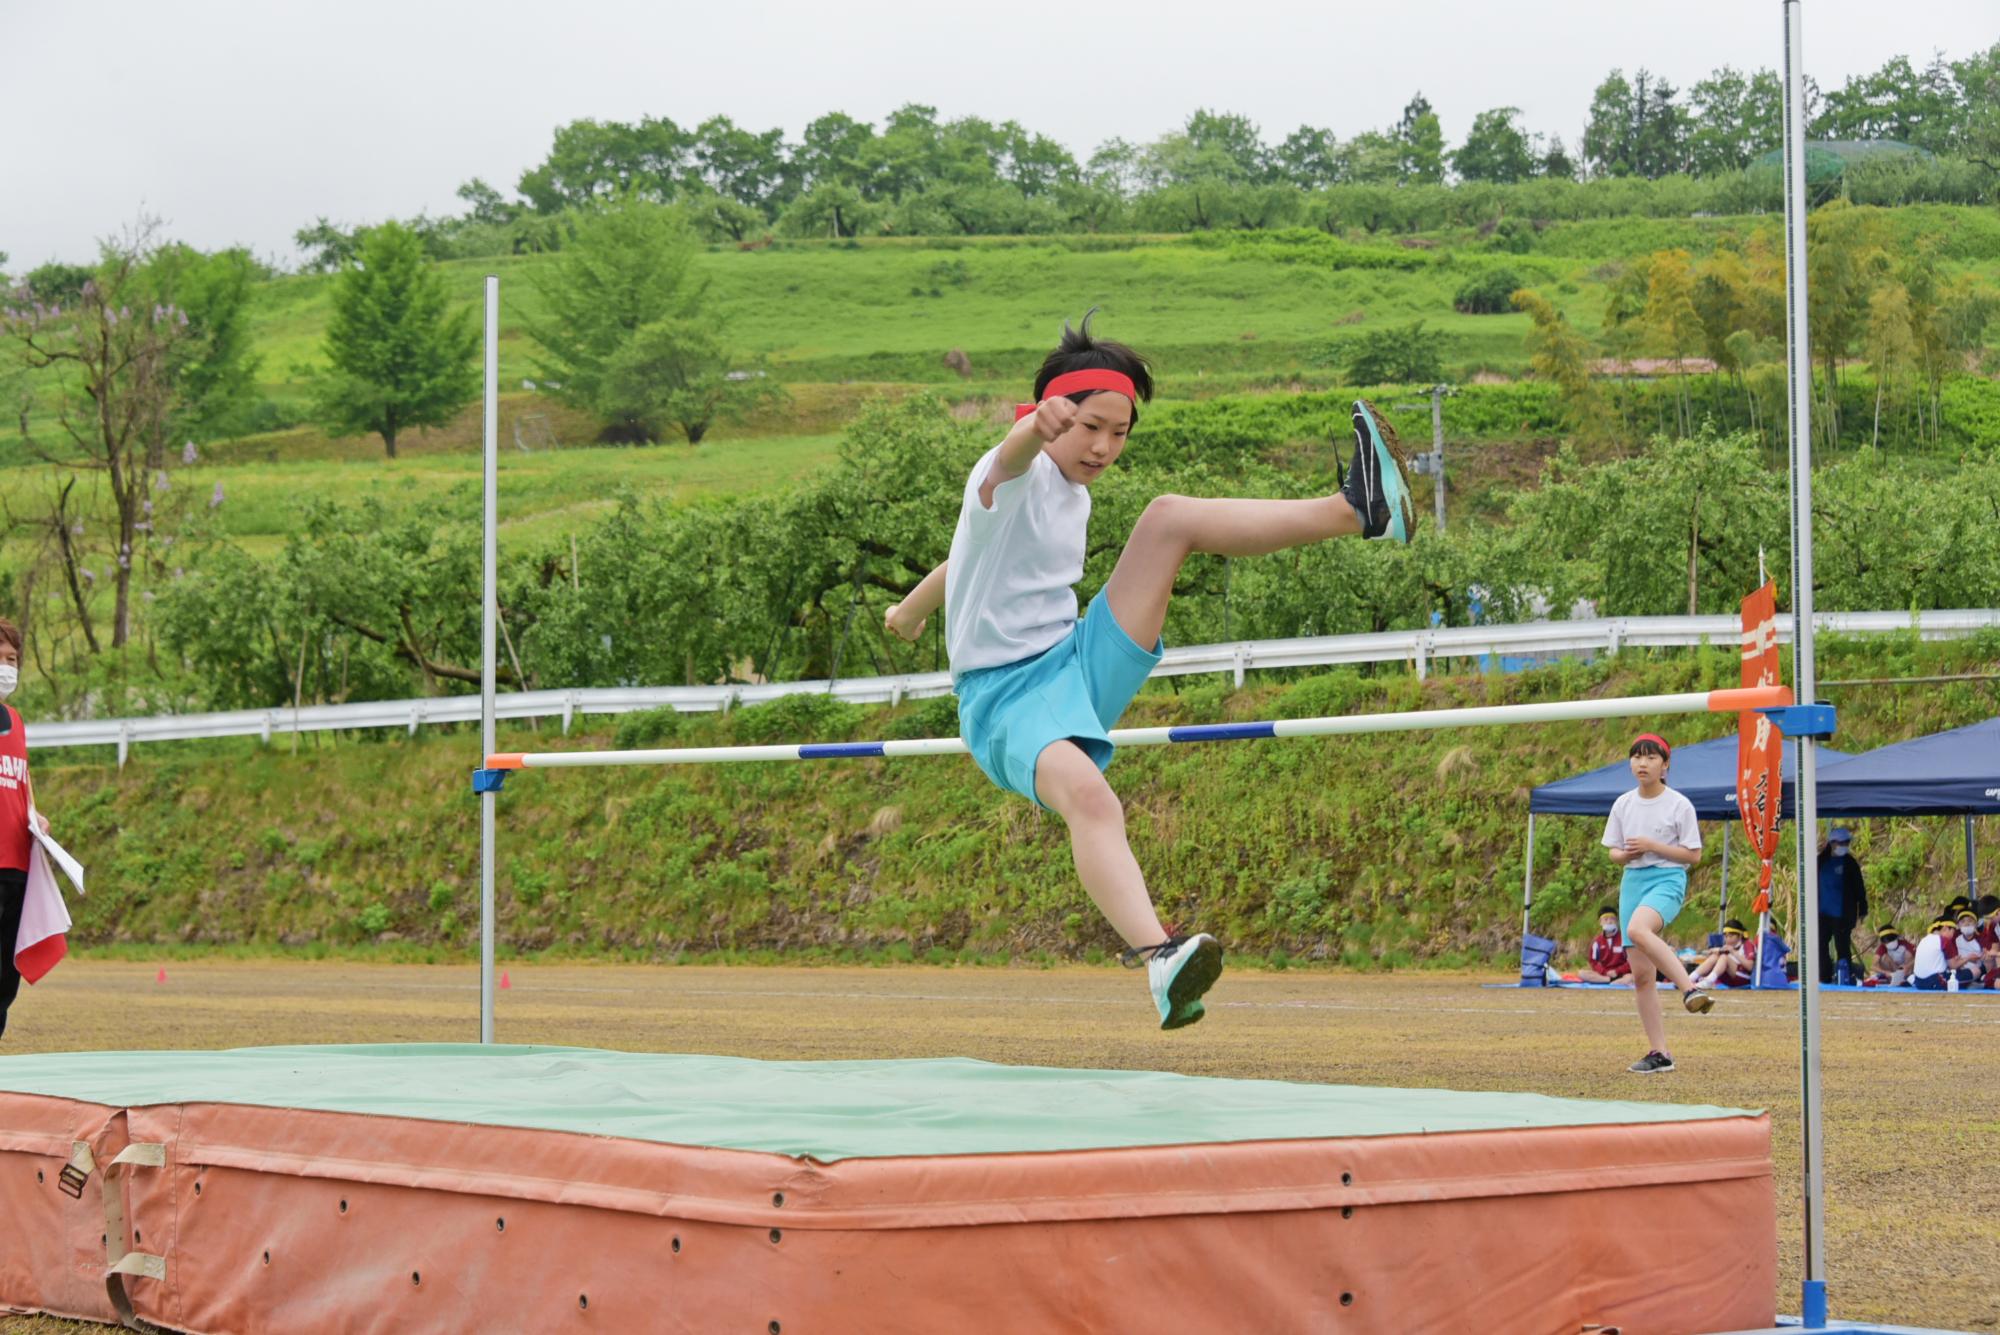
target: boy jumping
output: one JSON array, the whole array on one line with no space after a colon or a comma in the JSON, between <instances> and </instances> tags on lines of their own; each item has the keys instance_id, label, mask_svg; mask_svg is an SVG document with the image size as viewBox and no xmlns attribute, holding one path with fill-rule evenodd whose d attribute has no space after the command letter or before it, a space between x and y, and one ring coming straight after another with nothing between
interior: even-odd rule
<instances>
[{"instance_id":1,"label":"boy jumping","mask_svg":"<svg viewBox=\"0 0 2000 1335\"><path fill-rule=\"evenodd\" d=\"M1114 751L1107 735L1163 654L1161 634L1178 571L1192 553L1245 557L1349 535L1407 541L1412 523L1408 486L1392 448L1393 434L1370 405L1356 401L1352 417L1356 443L1349 476L1338 492L1314 499L1207 499L1163 494L1140 517L1108 581L1080 619L1074 587L1083 574L1091 487L1118 458L1154 389L1148 362L1123 344L1092 338L1088 316L1046 358L1035 380L1035 405L1023 405L1006 437L978 461L968 477L949 557L885 616L889 630L913 641L942 600L946 613L946 641L965 743L991 781L1061 815L1069 829L1077 873L1090 897L1128 947L1120 957L1130 968L1144 964L1162 1030L1181 1028L1203 1018L1202 996L1222 973L1222 949L1208 933L1170 934L1161 923L1127 838L1123 806L1103 776Z\"/></svg>"},{"instance_id":2,"label":"boy jumping","mask_svg":"<svg viewBox=\"0 0 2000 1335\"><path fill-rule=\"evenodd\" d=\"M1689 868L1700 860L1702 844L1695 809L1683 795L1667 787L1664 778L1671 759L1669 743L1655 734L1643 734L1632 743L1627 754L1638 787L1619 796L1609 815L1602 839L1612 861L1624 868L1619 899L1619 918L1631 959L1638 1012L1651 1049L1627 1069L1642 1075L1675 1070L1667 1045L1657 983L1663 974L1683 993L1683 1005L1690 1013L1704 1013L1713 1007L1713 997L1692 983L1686 970L1661 934L1679 913L1686 893Z\"/></svg>"}]
</instances>

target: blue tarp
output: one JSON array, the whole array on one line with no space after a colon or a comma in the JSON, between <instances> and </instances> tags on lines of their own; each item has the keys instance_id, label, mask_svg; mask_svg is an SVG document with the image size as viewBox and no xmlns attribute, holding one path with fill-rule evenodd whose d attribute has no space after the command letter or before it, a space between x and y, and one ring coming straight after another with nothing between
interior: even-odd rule
<instances>
[{"instance_id":1,"label":"blue tarp","mask_svg":"<svg viewBox=\"0 0 2000 1335\"><path fill-rule=\"evenodd\" d=\"M1738 819L1735 791L1738 739L1733 733L1723 737L1674 749L1666 780L1669 786L1689 797L1700 819L1711 821ZM1530 811L1539 814L1607 815L1617 797L1635 786L1628 761L1623 759L1562 780L1538 786L1531 791ZM1819 802L1822 815L1837 814L1828 801L1828 788L1842 767L1856 758L1821 746L1819 750ZM1793 817L1793 784L1795 777L1795 746L1783 747L1783 817Z\"/></svg>"},{"instance_id":2,"label":"blue tarp","mask_svg":"<svg viewBox=\"0 0 2000 1335\"><path fill-rule=\"evenodd\" d=\"M1867 816L1983 814L2000 813L2000 717L1972 725L1875 749L1851 758L1836 769L1823 772L1817 793L1822 815Z\"/></svg>"}]
</instances>

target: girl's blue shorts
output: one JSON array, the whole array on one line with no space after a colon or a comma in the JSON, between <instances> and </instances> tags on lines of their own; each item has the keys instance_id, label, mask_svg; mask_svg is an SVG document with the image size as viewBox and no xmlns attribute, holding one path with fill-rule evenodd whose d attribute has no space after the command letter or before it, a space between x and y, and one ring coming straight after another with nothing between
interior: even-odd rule
<instances>
[{"instance_id":1,"label":"girl's blue shorts","mask_svg":"<svg viewBox=\"0 0 2000 1335\"><path fill-rule=\"evenodd\" d=\"M1034 786L1036 761L1046 746L1064 739L1077 743L1102 771L1109 765L1115 750L1107 735L1162 657L1163 641L1149 651L1140 647L1118 624L1101 590L1065 639L1033 658L965 673L957 682L961 734L978 766L997 785L1041 803Z\"/></svg>"},{"instance_id":2,"label":"girl's blue shorts","mask_svg":"<svg viewBox=\"0 0 2000 1335\"><path fill-rule=\"evenodd\" d=\"M1640 907L1652 908L1661 915L1663 925L1672 923L1681 909L1687 891L1688 875L1684 867L1641 866L1625 868L1621 882L1619 908L1621 937L1625 946L1631 947L1630 924L1633 913Z\"/></svg>"}]
</instances>

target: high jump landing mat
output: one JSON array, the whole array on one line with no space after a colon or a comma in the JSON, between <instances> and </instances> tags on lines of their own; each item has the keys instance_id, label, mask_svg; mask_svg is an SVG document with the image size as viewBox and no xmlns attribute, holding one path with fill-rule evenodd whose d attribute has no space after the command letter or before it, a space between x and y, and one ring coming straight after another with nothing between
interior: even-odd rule
<instances>
[{"instance_id":1,"label":"high jump landing mat","mask_svg":"<svg viewBox=\"0 0 2000 1335\"><path fill-rule=\"evenodd\" d=\"M653 1331L797 1335L858 1331L1385 1331L1578 1332L1592 1322L1650 1335L1766 1327L1774 1323L1775 1210L1767 1117L1725 1108L1004 1066L968 1060L785 1062L540 1047L414 1045L35 1055L0 1059L0 1306L105 1321L131 1317L181 1331Z\"/></svg>"}]
</instances>

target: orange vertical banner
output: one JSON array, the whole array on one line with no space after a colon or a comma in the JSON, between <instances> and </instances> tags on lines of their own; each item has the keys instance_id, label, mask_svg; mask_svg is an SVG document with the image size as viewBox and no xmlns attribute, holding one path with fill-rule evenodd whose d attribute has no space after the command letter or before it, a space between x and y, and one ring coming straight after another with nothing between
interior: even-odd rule
<instances>
[{"instance_id":1,"label":"orange vertical banner","mask_svg":"<svg viewBox=\"0 0 2000 1335\"><path fill-rule=\"evenodd\" d=\"M1753 908L1760 914L1768 910L1781 811L1782 738L1768 718L1759 712L1740 713L1736 794L1739 811L1750 842L1760 860L1758 893ZM1780 685L1781 663L1777 638L1775 583L1769 581L1741 601L1741 684L1746 687Z\"/></svg>"}]
</instances>

